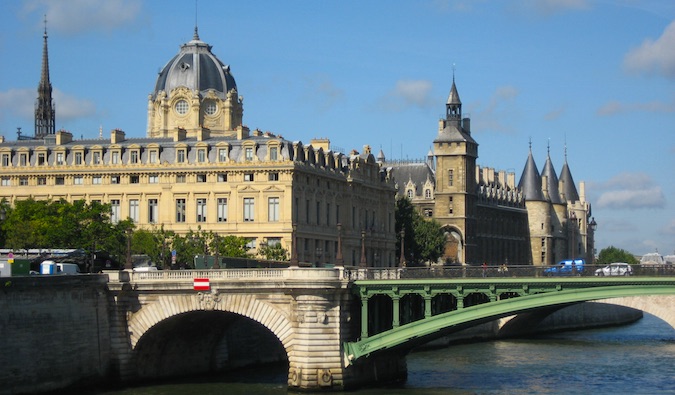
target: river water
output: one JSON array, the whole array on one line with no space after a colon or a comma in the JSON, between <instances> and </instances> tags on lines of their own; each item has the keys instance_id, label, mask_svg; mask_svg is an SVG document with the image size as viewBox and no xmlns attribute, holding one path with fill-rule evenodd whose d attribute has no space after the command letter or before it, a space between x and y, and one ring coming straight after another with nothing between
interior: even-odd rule
<instances>
[{"instance_id":1,"label":"river water","mask_svg":"<svg viewBox=\"0 0 675 395\"><path fill-rule=\"evenodd\" d=\"M644 318L628 326L551 334L528 339L504 340L451 346L447 348L415 352L408 355L408 379L405 384L394 387L361 389L347 394L369 395L516 394L675 394L675 330L658 318L645 314ZM97 392L98 395L249 395L296 394L286 388L286 365L254 370L216 379L202 379L198 381L157 384L114 391Z\"/></svg>"}]
</instances>

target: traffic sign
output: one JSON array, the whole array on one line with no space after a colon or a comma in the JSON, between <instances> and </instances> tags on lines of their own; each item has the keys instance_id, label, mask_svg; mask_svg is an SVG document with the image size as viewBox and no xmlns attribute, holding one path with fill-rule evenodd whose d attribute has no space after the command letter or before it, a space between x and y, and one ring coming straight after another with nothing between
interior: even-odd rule
<instances>
[{"instance_id":1,"label":"traffic sign","mask_svg":"<svg viewBox=\"0 0 675 395\"><path fill-rule=\"evenodd\" d=\"M206 291L210 290L210 286L209 279L207 278L194 278L193 282L193 286L195 291Z\"/></svg>"}]
</instances>

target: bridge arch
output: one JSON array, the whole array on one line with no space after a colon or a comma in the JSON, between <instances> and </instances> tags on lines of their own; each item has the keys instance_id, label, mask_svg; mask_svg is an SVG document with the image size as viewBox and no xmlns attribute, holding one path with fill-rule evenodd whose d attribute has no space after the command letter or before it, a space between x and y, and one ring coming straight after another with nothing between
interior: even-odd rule
<instances>
[{"instance_id":1,"label":"bridge arch","mask_svg":"<svg viewBox=\"0 0 675 395\"><path fill-rule=\"evenodd\" d=\"M660 295L658 296L624 297L621 297L609 299L597 300L597 302L612 304L633 308L637 309L655 316L667 323L675 330L675 312L671 306L675 306L675 295Z\"/></svg>"},{"instance_id":2,"label":"bridge arch","mask_svg":"<svg viewBox=\"0 0 675 395\"><path fill-rule=\"evenodd\" d=\"M293 326L288 313L268 303L258 300L256 296L251 294L220 294L216 292L200 292L196 294L177 294L156 296L152 302L147 304L139 311L131 316L128 321L128 325L132 350L136 348L139 341L146 332L159 323L174 316L185 313L199 311L219 311L233 313L249 318L270 330L279 340L288 353L293 345Z\"/></svg>"}]
</instances>

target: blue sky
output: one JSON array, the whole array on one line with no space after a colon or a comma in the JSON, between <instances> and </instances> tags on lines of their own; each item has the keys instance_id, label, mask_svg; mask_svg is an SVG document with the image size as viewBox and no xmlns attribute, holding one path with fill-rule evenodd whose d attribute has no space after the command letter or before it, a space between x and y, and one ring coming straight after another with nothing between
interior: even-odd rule
<instances>
[{"instance_id":1,"label":"blue sky","mask_svg":"<svg viewBox=\"0 0 675 395\"><path fill-rule=\"evenodd\" d=\"M519 179L527 158L530 142L540 172L549 150L557 174L566 156L576 183L583 181L598 225L597 250L612 245L639 255L657 250L665 255L675 252L675 38L675 3L671 0L552 0L454 1L450 0L234 1L209 0L189 1L141 0L10 0L0 3L0 134L15 140L17 126L27 134L33 134L33 113L41 66L43 14L48 20L50 75L55 92L57 128L71 131L75 137L96 138L102 126L105 138L114 127L124 129L129 137L145 137L148 95L153 90L157 73L192 36L196 19L201 39L213 46L213 52L230 67L244 102L244 124L305 142L315 137L329 137L333 145L347 151L369 145L390 159L422 158L430 149L452 83L453 69L464 112L472 118L472 134L479 144L479 165L513 171Z\"/></svg>"}]
</instances>

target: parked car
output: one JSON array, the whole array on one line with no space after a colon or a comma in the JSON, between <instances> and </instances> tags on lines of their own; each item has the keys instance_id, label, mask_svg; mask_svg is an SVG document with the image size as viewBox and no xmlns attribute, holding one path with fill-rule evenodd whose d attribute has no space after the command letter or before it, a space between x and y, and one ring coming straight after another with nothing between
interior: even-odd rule
<instances>
[{"instance_id":1,"label":"parked car","mask_svg":"<svg viewBox=\"0 0 675 395\"><path fill-rule=\"evenodd\" d=\"M633 274L632 268L630 264L621 262L612 263L602 268L596 270L595 273L596 276L629 276Z\"/></svg>"},{"instance_id":2,"label":"parked car","mask_svg":"<svg viewBox=\"0 0 675 395\"><path fill-rule=\"evenodd\" d=\"M544 274L547 276L570 276L574 275L581 276L584 270L585 261L582 259L577 259L575 260L565 260L561 261L556 265L550 267L544 270Z\"/></svg>"}]
</instances>

